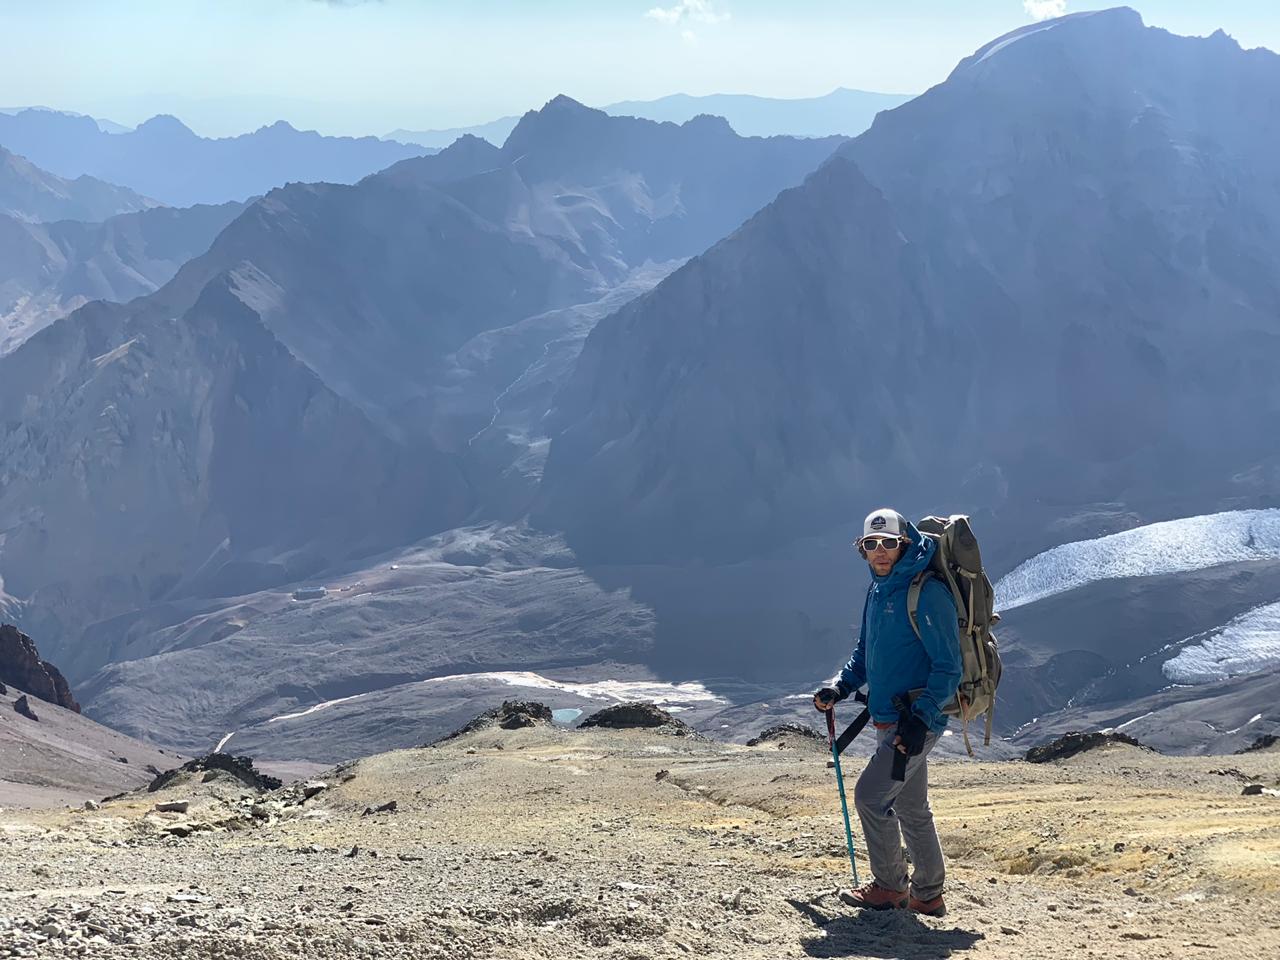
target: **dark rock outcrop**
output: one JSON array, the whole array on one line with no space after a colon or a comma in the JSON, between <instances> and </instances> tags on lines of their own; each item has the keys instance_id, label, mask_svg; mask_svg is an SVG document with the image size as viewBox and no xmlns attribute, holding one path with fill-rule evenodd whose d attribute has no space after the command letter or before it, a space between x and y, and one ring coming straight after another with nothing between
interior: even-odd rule
<instances>
[{"instance_id":1,"label":"dark rock outcrop","mask_svg":"<svg viewBox=\"0 0 1280 960\"><path fill-rule=\"evenodd\" d=\"M428 745L434 745L446 742L470 733L482 731L494 727L509 730L531 727L541 723L549 725L553 723L553 714L550 708L539 702L533 701L507 700L499 707L493 708L476 716L462 727Z\"/></svg>"},{"instance_id":2,"label":"dark rock outcrop","mask_svg":"<svg viewBox=\"0 0 1280 960\"><path fill-rule=\"evenodd\" d=\"M0 628L0 679L37 698L79 713L81 708L74 698L67 682L59 670L50 663L41 659L33 641L13 625L3 624Z\"/></svg>"},{"instance_id":3,"label":"dark rock outcrop","mask_svg":"<svg viewBox=\"0 0 1280 960\"><path fill-rule=\"evenodd\" d=\"M770 727L762 731L758 736L747 741L747 746L755 746L766 743L798 738L802 740L825 743L825 738L811 727L795 723L787 722Z\"/></svg>"},{"instance_id":4,"label":"dark rock outcrop","mask_svg":"<svg viewBox=\"0 0 1280 960\"><path fill-rule=\"evenodd\" d=\"M147 792L154 792L181 781L184 775L217 771L228 773L242 782L245 786L260 792L276 790L283 786L280 779L262 773L255 767L251 758L221 753L213 753L188 761L181 766L159 774L147 787Z\"/></svg>"},{"instance_id":5,"label":"dark rock outcrop","mask_svg":"<svg viewBox=\"0 0 1280 960\"><path fill-rule=\"evenodd\" d=\"M589 728L596 727L614 729L651 729L680 736L692 737L701 739L700 735L685 723L650 702L633 702L619 704L605 708L584 719L579 728Z\"/></svg>"},{"instance_id":6,"label":"dark rock outcrop","mask_svg":"<svg viewBox=\"0 0 1280 960\"><path fill-rule=\"evenodd\" d=\"M1050 742L1031 748L1025 756L1025 761L1033 763L1042 763L1065 759L1096 748L1115 743L1123 744L1151 750L1136 739L1126 734L1117 732L1070 732Z\"/></svg>"},{"instance_id":7,"label":"dark rock outcrop","mask_svg":"<svg viewBox=\"0 0 1280 960\"><path fill-rule=\"evenodd\" d=\"M1238 751L1237 754L1242 754L1256 751L1267 750L1273 747L1280 742L1280 737L1273 734L1267 734L1259 737L1249 746Z\"/></svg>"},{"instance_id":8,"label":"dark rock outcrop","mask_svg":"<svg viewBox=\"0 0 1280 960\"><path fill-rule=\"evenodd\" d=\"M38 721L39 718L31 707L27 696L23 695L16 700L14 704L14 709L18 714L34 721Z\"/></svg>"}]
</instances>

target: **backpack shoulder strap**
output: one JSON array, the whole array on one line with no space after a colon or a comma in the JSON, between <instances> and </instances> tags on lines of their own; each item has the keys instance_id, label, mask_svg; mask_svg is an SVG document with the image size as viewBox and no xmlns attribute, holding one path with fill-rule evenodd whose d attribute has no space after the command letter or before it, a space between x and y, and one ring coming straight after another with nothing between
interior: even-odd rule
<instances>
[{"instance_id":1,"label":"backpack shoulder strap","mask_svg":"<svg viewBox=\"0 0 1280 960\"><path fill-rule=\"evenodd\" d=\"M909 585L907 595L907 612L912 628L918 639L922 639L917 617L921 592L926 581L935 575L931 569L925 569L914 577Z\"/></svg>"}]
</instances>

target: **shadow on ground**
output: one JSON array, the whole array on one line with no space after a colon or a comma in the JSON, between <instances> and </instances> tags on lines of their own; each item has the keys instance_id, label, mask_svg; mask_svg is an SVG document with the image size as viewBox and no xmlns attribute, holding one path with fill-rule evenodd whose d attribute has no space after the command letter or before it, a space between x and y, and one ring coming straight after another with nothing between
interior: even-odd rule
<instances>
[{"instance_id":1,"label":"shadow on ground","mask_svg":"<svg viewBox=\"0 0 1280 960\"><path fill-rule=\"evenodd\" d=\"M853 957L883 958L887 960L942 960L957 952L968 950L984 938L983 934L958 928L940 929L928 925L913 913L898 910L881 912L862 911L852 914L830 915L810 904L795 900L787 900L793 907L824 932L820 935L805 939L802 946L807 955L820 958Z\"/></svg>"}]
</instances>

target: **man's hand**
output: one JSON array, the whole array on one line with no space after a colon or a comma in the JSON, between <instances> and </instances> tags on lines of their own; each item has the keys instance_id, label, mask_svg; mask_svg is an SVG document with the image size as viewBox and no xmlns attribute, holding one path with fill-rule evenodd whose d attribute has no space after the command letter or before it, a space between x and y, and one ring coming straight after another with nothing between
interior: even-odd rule
<instances>
[{"instance_id":1,"label":"man's hand","mask_svg":"<svg viewBox=\"0 0 1280 960\"><path fill-rule=\"evenodd\" d=\"M899 723L897 733L894 740L894 745L897 750L909 757L922 753L929 730L924 721L914 713L910 713Z\"/></svg>"},{"instance_id":2,"label":"man's hand","mask_svg":"<svg viewBox=\"0 0 1280 960\"><path fill-rule=\"evenodd\" d=\"M824 687L815 692L814 697L814 705L817 710L821 712L830 711L841 698L839 693L834 687Z\"/></svg>"}]
</instances>

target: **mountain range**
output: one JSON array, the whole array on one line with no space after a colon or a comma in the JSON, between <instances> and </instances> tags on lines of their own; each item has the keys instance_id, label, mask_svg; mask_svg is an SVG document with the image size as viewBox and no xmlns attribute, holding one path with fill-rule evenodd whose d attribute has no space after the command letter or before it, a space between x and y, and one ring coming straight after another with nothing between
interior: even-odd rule
<instances>
[{"instance_id":1,"label":"mountain range","mask_svg":"<svg viewBox=\"0 0 1280 960\"><path fill-rule=\"evenodd\" d=\"M878 120L800 186L785 193L737 232L595 327L554 407L538 522L567 532L569 544L585 562L636 571L617 580L655 607L664 662L687 664L696 636L702 670L729 659L741 670L776 670L791 650L809 650L816 632L832 664L846 645L838 619L821 620L810 593L857 595L837 557L865 510L888 502L909 513L972 513L996 574L1052 545L1154 520L1274 504L1279 462L1264 438L1280 430L1280 381L1272 374L1280 338L1275 322L1280 275L1273 255L1280 211L1269 159L1280 132L1264 91L1280 83L1280 58L1265 50L1245 51L1223 34L1196 40L1145 27L1134 11L1119 9L1037 24L994 41L960 63L945 82ZM1127 596L1082 606L1080 618L1101 632L1086 642L1056 628L1055 654L1092 650L1093 665L1070 674L1081 686L1159 646L1157 629L1118 643ZM654 577L664 567L700 582L708 565L735 584L718 597ZM1177 620L1211 626L1195 609L1199 590L1158 594ZM1059 669L1054 697L1024 700L1026 721L1080 692ZM1226 619L1261 602L1261 583L1214 616ZM766 558L782 555L802 569L788 572ZM805 535L815 542L801 555L790 550Z\"/></svg>"},{"instance_id":2,"label":"mountain range","mask_svg":"<svg viewBox=\"0 0 1280 960\"><path fill-rule=\"evenodd\" d=\"M119 214L98 223L73 220L39 223L8 215L0 215L0 338L0 356L11 351L37 331L92 299L123 301L152 292L170 279L184 262L207 250L214 237L245 207L241 202L186 208L154 207L134 213Z\"/></svg>"},{"instance_id":3,"label":"mountain range","mask_svg":"<svg viewBox=\"0 0 1280 960\"><path fill-rule=\"evenodd\" d=\"M174 206L241 202L291 181L354 182L397 161L429 152L426 148L374 138L326 137L312 131L299 131L282 121L241 136L217 139L201 138L171 115L155 116L135 129L120 133L106 133L93 118L46 110L28 109L12 114L0 113L0 146L63 178L93 177L129 188L155 200Z\"/></svg>"},{"instance_id":4,"label":"mountain range","mask_svg":"<svg viewBox=\"0 0 1280 960\"><path fill-rule=\"evenodd\" d=\"M866 511L888 503L909 514L969 512L1009 608L1000 633L1008 664L996 720L1001 734L1022 742L1082 721L1150 730L1168 750L1220 749L1277 729L1265 633L1279 586L1271 527L1280 462L1267 439L1279 434L1280 187L1270 173L1280 130L1267 92L1280 83L1280 58L1225 37L1178 38L1119 8L1038 23L985 44L929 92L884 113L856 139L743 138L712 116L676 125L609 115L562 97L523 117L500 148L473 136L348 185L289 183L250 205L160 289L128 304L88 303L0 359L0 601L68 674L87 713L134 735L193 751L233 735L274 756L334 760L354 749L350 723L387 746L404 745L458 705L457 675L530 670L563 686L591 669L625 680L700 681L725 702L719 729L745 730L744 716L803 714L805 691L846 658L867 572L850 546Z\"/></svg>"},{"instance_id":5,"label":"mountain range","mask_svg":"<svg viewBox=\"0 0 1280 960\"><path fill-rule=\"evenodd\" d=\"M855 136L869 127L877 112L894 108L910 99L909 95L885 94L838 87L830 93L819 97L786 99L730 94L699 96L677 94L648 101L623 101L601 107L604 112L617 116L630 116L659 121L681 123L703 114L724 117L736 132L744 136ZM434 147L444 147L463 135L477 136L496 144L501 144L515 127L520 117L509 116L475 126L421 131L399 129L387 134L383 139Z\"/></svg>"},{"instance_id":6,"label":"mountain range","mask_svg":"<svg viewBox=\"0 0 1280 960\"><path fill-rule=\"evenodd\" d=\"M21 622L77 681L116 657L136 659L163 648L162 637L125 651L123 637L138 620L167 626L186 619L189 603L262 591L454 526L482 508L473 471L497 472L466 441L491 422L494 399L553 341L581 342L580 315L594 301L636 294L664 272L653 265L698 253L825 159L839 140L740 138L722 121L704 117L681 126L605 115L562 97L525 116L502 150L471 137L436 155L401 162L355 185L290 184L253 203L156 293L125 305L92 303L44 329L0 361L0 527L6 531L0 567L5 592L27 605ZM533 324L542 339L526 343L522 326L498 345L476 351L468 343L557 309L563 312Z\"/></svg>"},{"instance_id":7,"label":"mountain range","mask_svg":"<svg viewBox=\"0 0 1280 960\"><path fill-rule=\"evenodd\" d=\"M83 174L67 179L50 173L0 145L0 215L28 222L43 222L57 220L101 221L121 213L139 211L158 206L156 202L127 189Z\"/></svg>"}]
</instances>

